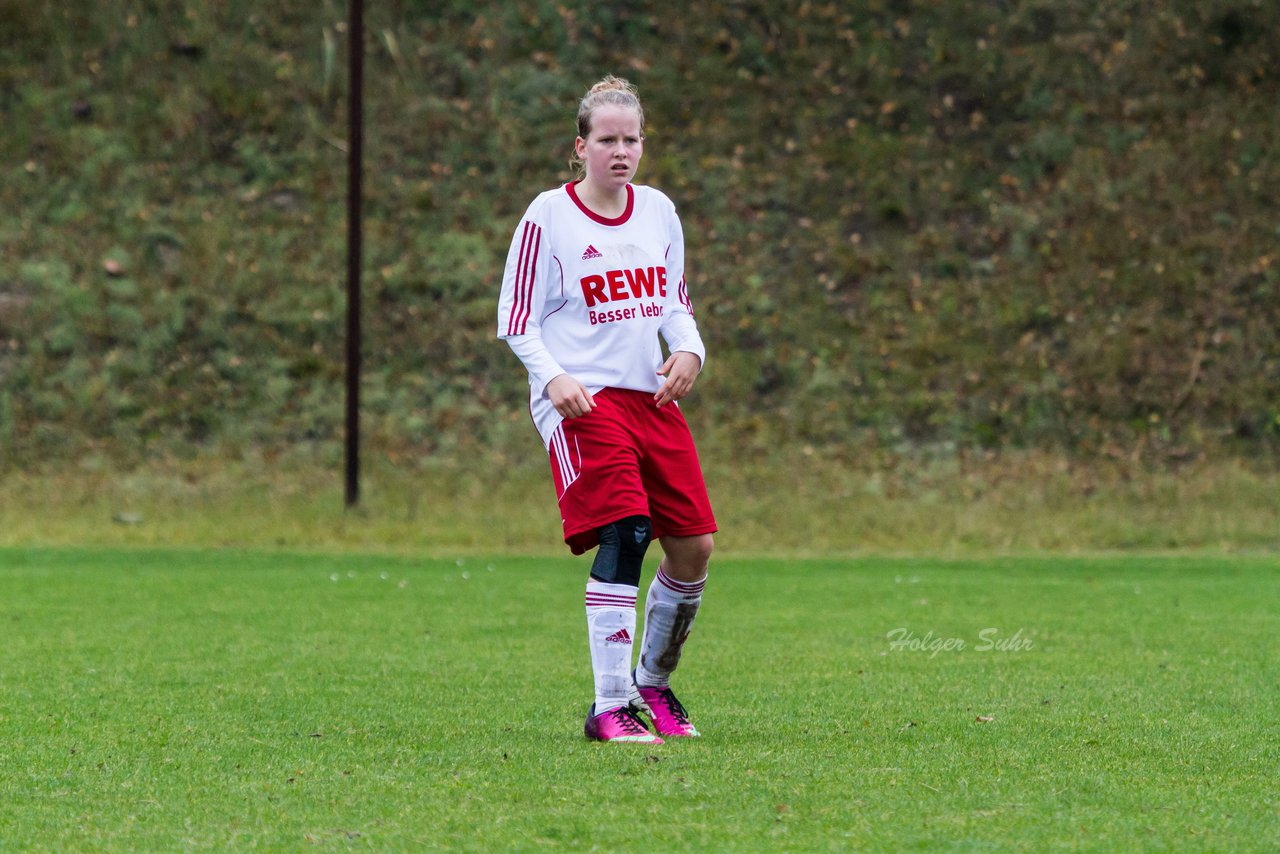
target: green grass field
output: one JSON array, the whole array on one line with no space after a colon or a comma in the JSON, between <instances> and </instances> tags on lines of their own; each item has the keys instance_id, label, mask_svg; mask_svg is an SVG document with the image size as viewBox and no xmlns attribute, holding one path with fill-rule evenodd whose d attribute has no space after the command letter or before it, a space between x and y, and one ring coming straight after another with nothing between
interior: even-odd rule
<instances>
[{"instance_id":1,"label":"green grass field","mask_svg":"<svg viewBox=\"0 0 1280 854\"><path fill-rule=\"evenodd\" d=\"M1275 850L1280 844L1277 743L1280 560L1272 556L805 560L716 559L701 616L676 683L705 736L648 749L597 745L580 736L589 683L581 600L585 563L556 559L317 556L259 551L0 549L0 848L11 850L299 849L312 847L477 850Z\"/></svg>"}]
</instances>

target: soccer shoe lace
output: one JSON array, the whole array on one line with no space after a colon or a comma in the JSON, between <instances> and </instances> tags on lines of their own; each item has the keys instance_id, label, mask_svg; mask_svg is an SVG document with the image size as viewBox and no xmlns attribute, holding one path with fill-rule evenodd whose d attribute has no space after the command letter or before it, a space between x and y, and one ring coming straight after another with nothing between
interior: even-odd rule
<instances>
[{"instance_id":1,"label":"soccer shoe lace","mask_svg":"<svg viewBox=\"0 0 1280 854\"><path fill-rule=\"evenodd\" d=\"M612 718L618 729L623 735L650 735L648 730L633 710L624 706L615 709L608 713Z\"/></svg>"},{"instance_id":2,"label":"soccer shoe lace","mask_svg":"<svg viewBox=\"0 0 1280 854\"><path fill-rule=\"evenodd\" d=\"M641 687L639 693L650 709L649 713L659 734L665 736L698 736L699 732L692 724L684 707L669 687L661 688Z\"/></svg>"},{"instance_id":3,"label":"soccer shoe lace","mask_svg":"<svg viewBox=\"0 0 1280 854\"><path fill-rule=\"evenodd\" d=\"M682 704L669 688L663 690L662 695L662 699L666 706L672 718L682 725L689 725L689 720L688 715Z\"/></svg>"}]
</instances>

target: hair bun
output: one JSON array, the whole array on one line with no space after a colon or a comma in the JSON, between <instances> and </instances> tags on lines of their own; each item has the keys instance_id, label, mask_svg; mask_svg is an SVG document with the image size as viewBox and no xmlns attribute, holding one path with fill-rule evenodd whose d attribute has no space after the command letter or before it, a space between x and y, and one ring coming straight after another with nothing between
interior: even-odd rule
<instances>
[{"instance_id":1,"label":"hair bun","mask_svg":"<svg viewBox=\"0 0 1280 854\"><path fill-rule=\"evenodd\" d=\"M626 80L610 74L606 76L598 82L592 86L587 95L593 95L602 92L616 90L624 92L633 95L637 94L635 88Z\"/></svg>"}]
</instances>

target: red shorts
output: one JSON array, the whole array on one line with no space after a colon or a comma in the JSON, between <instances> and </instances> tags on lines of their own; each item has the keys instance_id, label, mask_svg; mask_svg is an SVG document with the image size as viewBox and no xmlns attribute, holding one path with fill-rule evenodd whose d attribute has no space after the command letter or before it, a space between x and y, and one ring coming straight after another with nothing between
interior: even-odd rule
<instances>
[{"instance_id":1,"label":"red shorts","mask_svg":"<svg viewBox=\"0 0 1280 854\"><path fill-rule=\"evenodd\" d=\"M678 406L670 403L660 409L653 404L653 393L607 388L593 394L597 409L584 416L563 421L552 436L549 455L563 522L565 543L578 555L597 545L599 527L629 516L647 516L653 521L654 539L665 536L691 536L716 532L717 528L691 433Z\"/></svg>"}]
</instances>

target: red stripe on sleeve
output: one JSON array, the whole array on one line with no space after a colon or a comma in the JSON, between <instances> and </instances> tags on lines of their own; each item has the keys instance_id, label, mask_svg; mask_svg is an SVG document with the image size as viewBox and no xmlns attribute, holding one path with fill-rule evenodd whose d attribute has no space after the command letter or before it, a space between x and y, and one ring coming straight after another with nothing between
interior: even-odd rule
<instances>
[{"instance_id":1,"label":"red stripe on sleeve","mask_svg":"<svg viewBox=\"0 0 1280 854\"><path fill-rule=\"evenodd\" d=\"M518 334L515 331L517 318L522 310L524 293L523 292L524 272L529 236L529 229L530 223L526 222L523 230L521 246L517 264L517 269L515 281L513 303L509 318L507 330L508 335Z\"/></svg>"},{"instance_id":2,"label":"red stripe on sleeve","mask_svg":"<svg viewBox=\"0 0 1280 854\"><path fill-rule=\"evenodd\" d=\"M532 222L526 222L517 267L516 293L507 331L508 335L523 335L527 328L527 322L532 306L533 291L536 279L537 255L540 248L541 229Z\"/></svg>"},{"instance_id":3,"label":"red stripe on sleeve","mask_svg":"<svg viewBox=\"0 0 1280 854\"><path fill-rule=\"evenodd\" d=\"M688 294L686 279L682 277L678 290L679 299L691 316L694 313L692 304Z\"/></svg>"}]
</instances>

